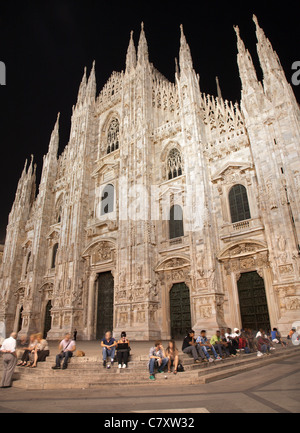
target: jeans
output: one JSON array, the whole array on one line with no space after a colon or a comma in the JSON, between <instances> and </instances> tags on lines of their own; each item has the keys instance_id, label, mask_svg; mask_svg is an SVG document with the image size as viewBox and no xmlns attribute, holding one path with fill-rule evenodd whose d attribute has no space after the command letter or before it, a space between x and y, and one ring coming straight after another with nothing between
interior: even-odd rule
<instances>
[{"instance_id":1,"label":"jeans","mask_svg":"<svg viewBox=\"0 0 300 433\"><path fill-rule=\"evenodd\" d=\"M197 344L198 345L194 346L191 345L187 347L182 351L187 354L192 354L192 355L195 361L196 360L200 357L203 359L205 358L204 351L203 353L202 347Z\"/></svg>"},{"instance_id":2,"label":"jeans","mask_svg":"<svg viewBox=\"0 0 300 433\"><path fill-rule=\"evenodd\" d=\"M56 356L56 367L60 367L61 361L64 357L64 361L63 364L64 368L67 368L69 358L73 356L73 352L69 351L65 351L67 352L62 352Z\"/></svg>"},{"instance_id":3,"label":"jeans","mask_svg":"<svg viewBox=\"0 0 300 433\"><path fill-rule=\"evenodd\" d=\"M207 359L211 357L210 356L208 352L208 347L204 346L200 346L202 349ZM218 356L216 351L214 347L215 346L211 346L210 348L212 351L215 357L216 359L217 357Z\"/></svg>"},{"instance_id":4,"label":"jeans","mask_svg":"<svg viewBox=\"0 0 300 433\"><path fill-rule=\"evenodd\" d=\"M225 346L221 344L216 343L214 346L214 348L218 351L220 356L222 357L223 356L223 352L225 352L228 357L230 354L229 349Z\"/></svg>"},{"instance_id":5,"label":"jeans","mask_svg":"<svg viewBox=\"0 0 300 433\"><path fill-rule=\"evenodd\" d=\"M150 375L154 375L155 361L157 361L155 358L151 358L149 362L149 369ZM169 358L167 357L165 358L163 358L161 363L158 367L159 370L163 370L164 368L167 364L169 360Z\"/></svg>"},{"instance_id":6,"label":"jeans","mask_svg":"<svg viewBox=\"0 0 300 433\"><path fill-rule=\"evenodd\" d=\"M263 353L270 352L270 346L269 346L266 344L262 344L260 347L260 352Z\"/></svg>"},{"instance_id":7,"label":"jeans","mask_svg":"<svg viewBox=\"0 0 300 433\"><path fill-rule=\"evenodd\" d=\"M110 349L109 349L105 347L104 346L102 351L103 355L103 361L106 361L108 355L111 359L111 363L112 362L114 361L115 353L116 348L114 347L113 347Z\"/></svg>"}]
</instances>

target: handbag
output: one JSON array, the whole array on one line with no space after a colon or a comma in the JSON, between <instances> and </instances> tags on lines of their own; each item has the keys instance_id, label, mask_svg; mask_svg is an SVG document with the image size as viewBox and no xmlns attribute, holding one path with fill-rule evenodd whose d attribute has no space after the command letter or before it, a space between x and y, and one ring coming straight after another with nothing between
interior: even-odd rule
<instances>
[{"instance_id":1,"label":"handbag","mask_svg":"<svg viewBox=\"0 0 300 433\"><path fill-rule=\"evenodd\" d=\"M181 362L179 362L177 368L177 372L184 372L184 368Z\"/></svg>"}]
</instances>

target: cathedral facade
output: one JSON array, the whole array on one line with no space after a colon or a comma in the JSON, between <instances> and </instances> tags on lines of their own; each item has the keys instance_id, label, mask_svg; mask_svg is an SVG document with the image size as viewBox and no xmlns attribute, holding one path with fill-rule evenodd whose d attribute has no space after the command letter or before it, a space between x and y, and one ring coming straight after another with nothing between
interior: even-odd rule
<instances>
[{"instance_id":1,"label":"cathedral facade","mask_svg":"<svg viewBox=\"0 0 300 433\"><path fill-rule=\"evenodd\" d=\"M0 321L5 321L7 331L17 331L21 335L41 330L50 339L56 339L76 328L80 339L98 339L110 328L116 336L124 329L131 340L181 338L188 327L211 331L224 326L255 329L277 327L285 333L300 316L300 109L276 53L255 18L257 49L264 80L259 82L251 57L242 40L237 26L238 64L242 88L240 105L224 100L219 89L218 98L202 93L182 26L179 57L174 83L168 81L149 61L147 42L142 24L137 51L131 35L127 53L125 71L113 73L97 96L94 63L88 78L85 69L72 115L69 142L59 157L59 116L52 132L48 152L44 157L41 179L37 192L34 160L24 166L9 218L0 274Z\"/></svg>"}]
</instances>

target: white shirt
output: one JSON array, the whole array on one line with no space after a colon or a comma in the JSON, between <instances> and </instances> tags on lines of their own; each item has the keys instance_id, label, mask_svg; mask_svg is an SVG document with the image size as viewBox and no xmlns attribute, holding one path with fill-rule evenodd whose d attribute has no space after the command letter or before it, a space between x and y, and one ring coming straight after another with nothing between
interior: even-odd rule
<instances>
[{"instance_id":1,"label":"white shirt","mask_svg":"<svg viewBox=\"0 0 300 433\"><path fill-rule=\"evenodd\" d=\"M229 337L234 338L233 335L234 334L225 333L225 337L228 342L231 341Z\"/></svg>"},{"instance_id":2,"label":"white shirt","mask_svg":"<svg viewBox=\"0 0 300 433\"><path fill-rule=\"evenodd\" d=\"M262 335L262 334L259 330L256 335L256 338L260 337L267 338L268 338L266 334Z\"/></svg>"},{"instance_id":3,"label":"white shirt","mask_svg":"<svg viewBox=\"0 0 300 433\"><path fill-rule=\"evenodd\" d=\"M10 338L5 339L0 350L3 351L10 351L11 353L15 352L16 348L16 340L12 337L8 337Z\"/></svg>"},{"instance_id":4,"label":"white shirt","mask_svg":"<svg viewBox=\"0 0 300 433\"><path fill-rule=\"evenodd\" d=\"M60 346L62 347L63 352L68 351L72 351L74 349L75 345L75 341L74 340L70 340L66 341L65 339L60 342Z\"/></svg>"}]
</instances>

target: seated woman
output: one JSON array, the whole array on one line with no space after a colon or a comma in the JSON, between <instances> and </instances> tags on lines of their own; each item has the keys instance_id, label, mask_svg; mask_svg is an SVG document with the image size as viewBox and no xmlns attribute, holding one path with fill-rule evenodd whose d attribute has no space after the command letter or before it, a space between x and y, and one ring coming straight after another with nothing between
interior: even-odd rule
<instances>
[{"instance_id":1,"label":"seated woman","mask_svg":"<svg viewBox=\"0 0 300 433\"><path fill-rule=\"evenodd\" d=\"M34 368L37 366L37 362L43 362L45 361L47 356L49 356L49 350L48 343L45 339L41 338L44 336L40 333L39 332L36 336L36 338L37 344L36 344L34 352L32 352L29 356L30 360L33 361L31 367Z\"/></svg>"},{"instance_id":2,"label":"seated woman","mask_svg":"<svg viewBox=\"0 0 300 433\"><path fill-rule=\"evenodd\" d=\"M20 337L20 340L17 340L17 346L16 351L17 359L21 359L25 351L25 350L28 346L28 339L27 335L24 335Z\"/></svg>"},{"instance_id":3,"label":"seated woman","mask_svg":"<svg viewBox=\"0 0 300 433\"><path fill-rule=\"evenodd\" d=\"M23 348L25 349L20 362L16 365L21 366L29 366L31 365L30 361L29 356L32 351L34 352L36 344L37 344L36 337L36 335L35 334L31 334L29 338L29 343L28 347Z\"/></svg>"},{"instance_id":4,"label":"seated woman","mask_svg":"<svg viewBox=\"0 0 300 433\"><path fill-rule=\"evenodd\" d=\"M129 341L126 337L126 332L123 331L121 334L121 338L117 343L117 353L118 367L121 368L126 368L127 366L130 349L130 345L129 347L130 342ZM123 362L123 367L122 365Z\"/></svg>"},{"instance_id":5,"label":"seated woman","mask_svg":"<svg viewBox=\"0 0 300 433\"><path fill-rule=\"evenodd\" d=\"M171 373L171 366L173 363L174 369L173 373L176 374L177 374L177 370L179 359L178 351L174 340L170 340L166 349L166 355L169 359L168 364L168 373Z\"/></svg>"}]
</instances>

